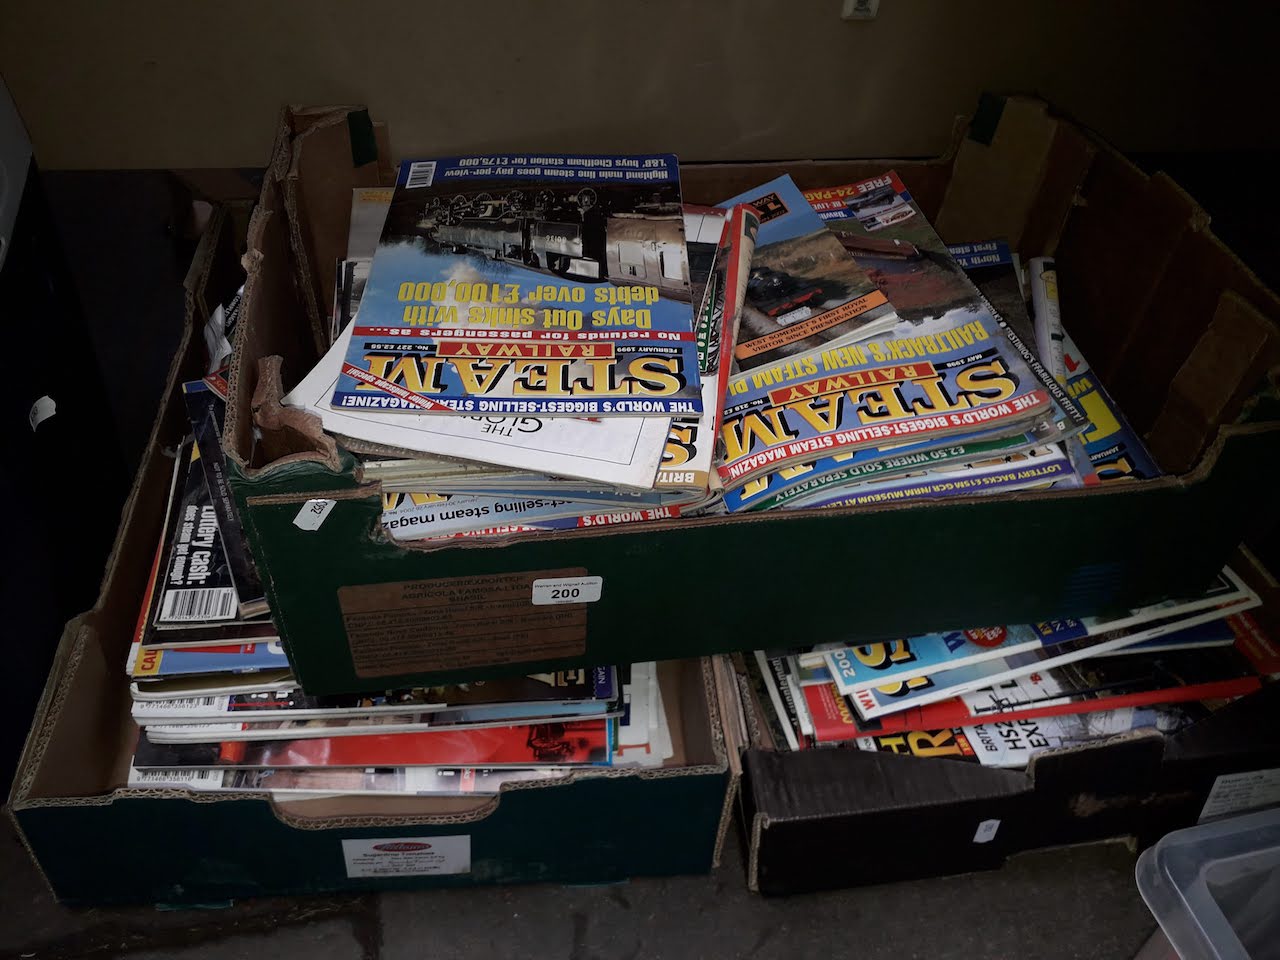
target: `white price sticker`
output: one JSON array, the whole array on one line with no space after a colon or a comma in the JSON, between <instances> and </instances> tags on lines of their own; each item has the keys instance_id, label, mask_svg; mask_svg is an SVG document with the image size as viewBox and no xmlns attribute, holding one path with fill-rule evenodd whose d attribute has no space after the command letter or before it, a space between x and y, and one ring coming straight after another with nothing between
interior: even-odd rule
<instances>
[{"instance_id":1,"label":"white price sticker","mask_svg":"<svg viewBox=\"0 0 1280 960\"><path fill-rule=\"evenodd\" d=\"M1201 821L1234 813L1280 804L1280 768L1271 768L1241 773L1221 775L1215 781L1200 815Z\"/></svg>"},{"instance_id":2,"label":"white price sticker","mask_svg":"<svg viewBox=\"0 0 1280 960\"><path fill-rule=\"evenodd\" d=\"M571 604L576 603L593 603L601 598L603 578L599 576L583 576L581 577L551 578L533 580L531 601L533 605Z\"/></svg>"},{"instance_id":3,"label":"white price sticker","mask_svg":"<svg viewBox=\"0 0 1280 960\"><path fill-rule=\"evenodd\" d=\"M436 875L469 873L471 869L471 848L469 835L422 837L398 837L374 839L341 840L348 878L362 877Z\"/></svg>"},{"instance_id":4,"label":"white price sticker","mask_svg":"<svg viewBox=\"0 0 1280 960\"><path fill-rule=\"evenodd\" d=\"M981 822L978 826L973 839L973 843L987 843L994 839L1001 823L1000 819L989 819Z\"/></svg>"},{"instance_id":5,"label":"white price sticker","mask_svg":"<svg viewBox=\"0 0 1280 960\"><path fill-rule=\"evenodd\" d=\"M294 525L305 531L313 531L320 527L334 507L337 502L331 499L311 499L305 503L293 520Z\"/></svg>"},{"instance_id":6,"label":"white price sticker","mask_svg":"<svg viewBox=\"0 0 1280 960\"><path fill-rule=\"evenodd\" d=\"M39 425L56 413L56 402L46 394L35 401L29 411L29 421L31 429L35 431Z\"/></svg>"}]
</instances>

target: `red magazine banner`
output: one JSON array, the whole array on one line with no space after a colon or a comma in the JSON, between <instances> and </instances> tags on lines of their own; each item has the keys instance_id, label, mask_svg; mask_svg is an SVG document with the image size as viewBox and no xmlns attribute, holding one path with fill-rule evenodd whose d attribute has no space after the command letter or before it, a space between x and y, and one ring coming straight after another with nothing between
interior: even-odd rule
<instances>
[{"instance_id":1,"label":"red magazine banner","mask_svg":"<svg viewBox=\"0 0 1280 960\"><path fill-rule=\"evenodd\" d=\"M139 768L308 768L438 766L451 767L540 766L609 764L611 756L608 719L569 722L552 722L466 730L254 742L236 741L208 744L157 744L141 737L134 763Z\"/></svg>"},{"instance_id":2,"label":"red magazine banner","mask_svg":"<svg viewBox=\"0 0 1280 960\"><path fill-rule=\"evenodd\" d=\"M862 734L855 722L853 713L844 697L840 695L834 682L804 684L801 688L812 720L815 740L820 743L839 742L854 739Z\"/></svg>"},{"instance_id":3,"label":"red magazine banner","mask_svg":"<svg viewBox=\"0 0 1280 960\"><path fill-rule=\"evenodd\" d=\"M961 698L956 698L883 716L874 721L862 724L863 732L871 734L970 726L976 724L1110 711L1128 707L1152 706L1213 699L1228 699L1249 694L1260 688L1261 683L1257 677L1243 677L1235 679L1183 686L1138 693L1080 699L1064 702L1059 698L1053 698L1039 705L1029 705L996 713L975 715Z\"/></svg>"}]
</instances>

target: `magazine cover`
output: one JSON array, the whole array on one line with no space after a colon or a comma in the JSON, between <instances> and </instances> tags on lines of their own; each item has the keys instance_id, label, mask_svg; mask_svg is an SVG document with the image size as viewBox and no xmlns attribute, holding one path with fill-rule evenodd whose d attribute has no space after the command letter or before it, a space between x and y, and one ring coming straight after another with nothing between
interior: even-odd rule
<instances>
[{"instance_id":1,"label":"magazine cover","mask_svg":"<svg viewBox=\"0 0 1280 960\"><path fill-rule=\"evenodd\" d=\"M445 704L429 700L421 688L411 688L378 694L318 697L306 695L300 689L251 693L184 697L179 699L134 701L131 714L139 724L154 724L228 720L251 722L255 720L272 720L283 717L293 720L326 717L359 717L390 713L411 716L443 709Z\"/></svg>"},{"instance_id":2,"label":"magazine cover","mask_svg":"<svg viewBox=\"0 0 1280 960\"><path fill-rule=\"evenodd\" d=\"M611 764L610 722L601 718L568 723L544 723L474 729L294 740L240 741L191 744L155 744L141 732L133 761L138 769L160 768L179 769L219 767L247 769L264 768L387 767L412 766L509 766L532 767Z\"/></svg>"},{"instance_id":3,"label":"magazine cover","mask_svg":"<svg viewBox=\"0 0 1280 960\"><path fill-rule=\"evenodd\" d=\"M696 330L706 311L710 296L708 285L715 272L715 262L730 211L714 207L684 203L682 209L692 302L694 310ZM700 366L705 367L705 362L700 359Z\"/></svg>"},{"instance_id":4,"label":"magazine cover","mask_svg":"<svg viewBox=\"0 0 1280 960\"><path fill-rule=\"evenodd\" d=\"M1009 679L1067 664L1189 627L1219 619L1249 606L1249 600L1221 608L1189 613L1092 634L1076 635L1071 639L1053 639L1040 630L1046 645L1040 648L937 672L927 676L917 676L858 691L849 698L862 719L871 719L914 706L922 706L995 685Z\"/></svg>"},{"instance_id":5,"label":"magazine cover","mask_svg":"<svg viewBox=\"0 0 1280 960\"><path fill-rule=\"evenodd\" d=\"M1050 364L1042 363L1035 349L1036 339L1023 336L1013 323L993 312L989 301L984 298L919 208L895 171L890 170L881 176L855 183L806 191L805 196L850 254L887 296L902 319L917 324L958 309L981 312L999 329L1055 404L1055 418L1043 426L1036 439L1042 443L1079 432L1085 426L1084 414L1073 405ZM975 259L972 250L965 259Z\"/></svg>"},{"instance_id":6,"label":"magazine cover","mask_svg":"<svg viewBox=\"0 0 1280 960\"><path fill-rule=\"evenodd\" d=\"M225 646L189 646L172 649L147 648L135 642L131 647L126 667L127 674L136 679L162 678L217 673L241 673L269 670L287 669L290 665L279 640L263 643L253 643Z\"/></svg>"},{"instance_id":7,"label":"magazine cover","mask_svg":"<svg viewBox=\"0 0 1280 960\"><path fill-rule=\"evenodd\" d=\"M1009 625L935 633L883 642L841 647L824 651L821 655L841 695L848 695L898 677L926 676L930 673L1002 657L1009 654L1035 649L1043 645L1042 637L1029 625Z\"/></svg>"},{"instance_id":8,"label":"magazine cover","mask_svg":"<svg viewBox=\"0 0 1280 960\"><path fill-rule=\"evenodd\" d=\"M154 620L157 629L193 624L207 624L238 619L240 605L230 566L223 547L215 508L205 482L199 446L193 443L183 449L178 460L187 462L180 484L180 496L174 501L167 545L167 555L158 584L158 597Z\"/></svg>"},{"instance_id":9,"label":"magazine cover","mask_svg":"<svg viewBox=\"0 0 1280 960\"><path fill-rule=\"evenodd\" d=\"M977 433L962 443L939 446L933 441L901 444L843 452L816 460L797 463L760 476L724 492L724 501L729 512L773 509L811 498L821 492L864 480L882 480L953 463L965 463L1018 452L1033 446L1022 433L982 441Z\"/></svg>"},{"instance_id":10,"label":"magazine cover","mask_svg":"<svg viewBox=\"0 0 1280 960\"><path fill-rule=\"evenodd\" d=\"M1062 349L1068 389L1074 401L1084 410L1089 422L1087 430L1079 436L1090 464L1100 482L1105 483L1121 480L1146 479L1161 476L1161 471L1138 435L1128 423L1069 335L1064 333Z\"/></svg>"},{"instance_id":11,"label":"magazine cover","mask_svg":"<svg viewBox=\"0 0 1280 960\"><path fill-rule=\"evenodd\" d=\"M838 342L867 338L886 331L898 322L888 298L842 248L835 236L827 229L789 176L783 176L718 204L727 209L741 203L751 206L758 214L759 228L746 288L738 341L733 353L740 370L748 370Z\"/></svg>"},{"instance_id":12,"label":"magazine cover","mask_svg":"<svg viewBox=\"0 0 1280 960\"><path fill-rule=\"evenodd\" d=\"M265 596L256 566L247 546L227 478L222 442L225 402L204 379L183 383L182 387L196 445L201 455L197 458L218 524L220 544L225 554L239 601L238 615L243 619L267 613Z\"/></svg>"},{"instance_id":13,"label":"magazine cover","mask_svg":"<svg viewBox=\"0 0 1280 960\"><path fill-rule=\"evenodd\" d=\"M946 245L947 252L983 296L1023 343L1031 348L1036 349L1035 333L1026 302L1028 298L1022 276L1019 256L1002 240L986 241Z\"/></svg>"},{"instance_id":14,"label":"magazine cover","mask_svg":"<svg viewBox=\"0 0 1280 960\"><path fill-rule=\"evenodd\" d=\"M154 618L161 594L159 580L166 539L157 546L135 629L134 640L146 648L165 648L235 646L247 643L276 641L280 638L272 621L266 618L247 621L238 619L212 623L167 625L162 629L158 628Z\"/></svg>"},{"instance_id":15,"label":"magazine cover","mask_svg":"<svg viewBox=\"0 0 1280 960\"><path fill-rule=\"evenodd\" d=\"M299 690L297 682L288 669L258 671L252 674L225 674L199 675L166 679L151 679L140 682L136 681L130 684L131 697L136 701L157 700L169 700L204 697L219 697L245 693L286 693Z\"/></svg>"},{"instance_id":16,"label":"magazine cover","mask_svg":"<svg viewBox=\"0 0 1280 960\"><path fill-rule=\"evenodd\" d=\"M764 698L772 709L775 722L774 727L781 735L779 742L785 742L792 751L805 748L807 744L799 724L798 712L793 699L791 686L788 682L782 656L758 650L754 652L753 662L760 687L765 694Z\"/></svg>"},{"instance_id":17,"label":"magazine cover","mask_svg":"<svg viewBox=\"0 0 1280 960\"><path fill-rule=\"evenodd\" d=\"M935 633L885 642L827 648L822 655L841 694L850 695L890 680L917 677L1052 646L1059 643L1154 623L1174 623L1173 631L1138 644L1097 654L1115 656L1135 648L1145 651L1193 646L1230 645L1236 641L1237 629L1225 618L1224 603L1239 611L1260 603L1255 593L1227 568L1202 596L1189 599L1174 599L1110 616ZM1177 618L1211 609L1214 618L1203 625L1183 626Z\"/></svg>"},{"instance_id":18,"label":"magazine cover","mask_svg":"<svg viewBox=\"0 0 1280 960\"><path fill-rule=\"evenodd\" d=\"M170 724L208 726L230 723L254 726L311 721L310 727L326 727L325 720L333 720L335 728L368 718L389 717L376 723L407 721L439 725L507 723L545 718L563 719L609 715L617 701L589 699L584 700L456 706L431 701L423 688L409 688L376 695L353 695L342 697L310 697L298 691L267 691L249 694L196 696L167 700L146 700L134 702L132 715L139 724L149 726Z\"/></svg>"},{"instance_id":19,"label":"magazine cover","mask_svg":"<svg viewBox=\"0 0 1280 960\"><path fill-rule=\"evenodd\" d=\"M610 701L617 697L618 686L616 669L611 666L585 668L576 668L552 672L484 680L426 688L427 696L451 706L467 706L503 703L568 702L593 699Z\"/></svg>"},{"instance_id":20,"label":"magazine cover","mask_svg":"<svg viewBox=\"0 0 1280 960\"><path fill-rule=\"evenodd\" d=\"M1254 608L1261 604L1261 598L1229 568L1225 566L1202 593L1192 597L1177 597L1110 616L1103 615L1081 618L1062 618L1035 623L1035 629L1048 645L1143 624L1207 610L1215 614L1211 619L1215 619Z\"/></svg>"},{"instance_id":21,"label":"magazine cover","mask_svg":"<svg viewBox=\"0 0 1280 960\"><path fill-rule=\"evenodd\" d=\"M464 767L415 767L355 769L281 769L241 770L210 768L185 770L140 769L131 766L127 786L139 788L170 788L230 792L253 792L292 797L364 794L405 795L494 795L500 792L503 784L561 778L569 774L562 768L500 769Z\"/></svg>"},{"instance_id":22,"label":"magazine cover","mask_svg":"<svg viewBox=\"0 0 1280 960\"><path fill-rule=\"evenodd\" d=\"M933 466L923 471L908 473L897 478L881 480L872 478L834 490L825 486L806 495L798 494L784 502L787 508L832 508L993 493L1046 487L1075 477L1071 463L1057 444L994 457Z\"/></svg>"},{"instance_id":23,"label":"magazine cover","mask_svg":"<svg viewBox=\"0 0 1280 960\"><path fill-rule=\"evenodd\" d=\"M447 157L403 162L331 403L339 409L543 416L597 416L698 414L701 401L677 162L675 156L545 156Z\"/></svg>"},{"instance_id":24,"label":"magazine cover","mask_svg":"<svg viewBox=\"0 0 1280 960\"><path fill-rule=\"evenodd\" d=\"M1142 658L1095 657L1010 679L998 685L910 711L881 718L883 729L901 729L904 725L931 726L946 718L953 725L970 724L990 717L1009 718L1057 715L1130 706L1146 706L1197 700L1228 699L1250 693L1262 686L1258 668L1240 649L1227 647L1174 650Z\"/></svg>"},{"instance_id":25,"label":"magazine cover","mask_svg":"<svg viewBox=\"0 0 1280 960\"><path fill-rule=\"evenodd\" d=\"M1137 730L1150 729L1173 734L1209 712L1185 705L1178 708L1129 708L1052 717L1005 720L965 727L880 734L857 738L857 747L865 750L975 762L988 766L1011 769L1024 768L1033 756L1051 749L1082 745Z\"/></svg>"},{"instance_id":26,"label":"magazine cover","mask_svg":"<svg viewBox=\"0 0 1280 960\"><path fill-rule=\"evenodd\" d=\"M760 473L776 471L794 461L811 461L845 451L904 442L958 443L957 436L982 431L1006 436L1025 431L1030 422L1056 417L1051 399L991 322L989 313L960 308L935 319L896 329L890 336L830 348L752 370L730 379L721 434L726 456L718 471L726 488L741 485Z\"/></svg>"},{"instance_id":27,"label":"magazine cover","mask_svg":"<svg viewBox=\"0 0 1280 960\"><path fill-rule=\"evenodd\" d=\"M729 211L716 210L725 218L712 274L705 282L706 300L698 320L697 341L703 392L703 413L697 418L676 418L672 420L670 433L655 485L659 489L694 489L706 491L711 483L717 433L732 362L732 353L740 320L749 264L760 222L751 208L740 204ZM694 255L691 244L691 263L706 263L705 254Z\"/></svg>"},{"instance_id":28,"label":"magazine cover","mask_svg":"<svg viewBox=\"0 0 1280 960\"><path fill-rule=\"evenodd\" d=\"M422 493L384 493L381 523L394 539L403 541L441 537L504 526L535 527L544 528L548 522L591 515L609 508L598 503L543 497L518 497ZM616 509L625 510L624 506L618 505Z\"/></svg>"},{"instance_id":29,"label":"magazine cover","mask_svg":"<svg viewBox=\"0 0 1280 960\"><path fill-rule=\"evenodd\" d=\"M347 412L332 407L329 401L338 384L346 350L352 339L352 326L347 325L333 347L281 402L304 409L320 418L325 429L340 438L350 438L406 450L639 489L651 489L668 437L670 420L658 417L607 418L472 415L464 416L409 417L366 410Z\"/></svg>"},{"instance_id":30,"label":"magazine cover","mask_svg":"<svg viewBox=\"0 0 1280 960\"><path fill-rule=\"evenodd\" d=\"M568 707L557 704L503 705L460 707L429 711L407 704L402 713L393 710L375 712L354 710L344 715L333 714L307 717L285 710L269 713L224 715L221 719L189 720L178 722L146 722L141 724L152 743L208 743L230 741L291 740L469 729L473 730L536 723L568 723L591 718L615 719L622 714L617 702L581 702Z\"/></svg>"}]
</instances>

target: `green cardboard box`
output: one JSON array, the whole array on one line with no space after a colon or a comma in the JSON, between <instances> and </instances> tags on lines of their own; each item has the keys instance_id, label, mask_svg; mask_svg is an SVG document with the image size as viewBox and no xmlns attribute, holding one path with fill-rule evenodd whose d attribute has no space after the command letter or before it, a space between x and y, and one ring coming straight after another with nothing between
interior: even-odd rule
<instances>
[{"instance_id":1,"label":"green cardboard box","mask_svg":"<svg viewBox=\"0 0 1280 960\"><path fill-rule=\"evenodd\" d=\"M67 625L15 779L7 811L59 900L75 904L118 902L205 903L249 896L532 881L607 882L638 875L707 872L717 858L728 825L737 778L737 746L727 746L719 714L720 692L709 659L661 663L659 671L677 755L662 768L578 770L561 780L517 784L495 797L415 797L359 796L282 800L246 793L204 793L124 787L136 733L124 664L162 521L175 443L189 429L178 384L201 375L200 329L211 309L235 291L238 250L224 210L210 224L188 277L188 325L169 376L165 398L123 516L97 605Z\"/></svg>"},{"instance_id":2,"label":"green cardboard box","mask_svg":"<svg viewBox=\"0 0 1280 960\"><path fill-rule=\"evenodd\" d=\"M1170 476L1101 490L1023 493L913 505L673 521L553 534L520 543L437 546L392 543L379 528L379 486L363 482L351 451L320 432L315 418L277 403L318 358L335 261L344 251L352 187L391 182L387 132L356 107L286 111L250 230L244 328L233 363L226 441L232 480L278 624L302 683L317 694L580 664L677 657L838 637L867 641L971 624L1089 615L1200 588L1249 530L1275 518L1274 478L1280 465L1280 423L1247 422L1280 352L1280 301L1211 234L1206 214L1166 176L1148 177L1092 136L1031 99L990 99L944 158L924 162L856 161L694 165L682 169L686 201L710 204L787 171L804 187L844 183L895 168L947 241L1005 239L1024 256L1056 254L1065 317L1072 334ZM508 618L490 634L461 641L436 620L458 586L489 591L472 605L501 604ZM600 600L574 607L534 607L528 583L553 571L603 577ZM360 602L396 609L395 644L369 629ZM333 502L318 529L294 523L315 500Z\"/></svg>"}]
</instances>

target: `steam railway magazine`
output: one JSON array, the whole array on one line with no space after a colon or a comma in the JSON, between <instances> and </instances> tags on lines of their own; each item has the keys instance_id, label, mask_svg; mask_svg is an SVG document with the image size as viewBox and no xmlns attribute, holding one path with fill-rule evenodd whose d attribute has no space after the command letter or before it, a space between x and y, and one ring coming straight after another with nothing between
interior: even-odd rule
<instances>
[{"instance_id":1,"label":"steam railway magazine","mask_svg":"<svg viewBox=\"0 0 1280 960\"><path fill-rule=\"evenodd\" d=\"M752 370L730 380L721 435L726 454L718 472L726 488L741 485L761 474L843 452L907 442L959 443L958 435L998 430L1007 435L1025 430L1030 422L1056 417L1054 403L984 314L959 310L916 326L896 328L892 335L830 348Z\"/></svg>"},{"instance_id":2,"label":"steam railway magazine","mask_svg":"<svg viewBox=\"0 0 1280 960\"><path fill-rule=\"evenodd\" d=\"M710 207L718 216L703 214L697 226L698 235L705 238L718 229L718 242L709 262L706 250L693 251L704 244L690 244L695 289L703 287L704 297L696 328L703 397L703 413L697 418L674 418L655 485L659 489L691 489L705 492L711 486L717 431L733 360L732 356L741 317L749 269L760 221L752 208L740 204L728 211ZM693 226L691 215L686 212L686 232ZM711 269L706 278L700 275L703 268Z\"/></svg>"},{"instance_id":3,"label":"steam railway magazine","mask_svg":"<svg viewBox=\"0 0 1280 960\"><path fill-rule=\"evenodd\" d=\"M1037 341L1024 335L1027 327L1008 321L995 312L928 221L896 173L892 169L881 176L864 181L808 191L804 194L847 251L893 303L899 317L914 323L960 309L983 313L1001 332L1055 404L1058 414L1056 422L1043 424L1035 438L1041 443L1077 433L1086 424L1082 412L1072 404L1054 369L1041 361L1035 349ZM971 263L977 255L971 250L965 260Z\"/></svg>"},{"instance_id":4,"label":"steam railway magazine","mask_svg":"<svg viewBox=\"0 0 1280 960\"><path fill-rule=\"evenodd\" d=\"M701 413L702 406L677 161L672 155L618 156L462 156L403 162L331 402L338 409L564 417L654 416Z\"/></svg>"},{"instance_id":5,"label":"steam railway magazine","mask_svg":"<svg viewBox=\"0 0 1280 960\"><path fill-rule=\"evenodd\" d=\"M618 503L613 504L532 496L495 497L482 495L389 493L383 495L382 525L395 540L414 540L428 538L447 538L505 527L519 527L527 529L576 529L592 518L646 511L651 519L678 515L680 503L674 502L668 506Z\"/></svg>"},{"instance_id":6,"label":"steam railway magazine","mask_svg":"<svg viewBox=\"0 0 1280 960\"><path fill-rule=\"evenodd\" d=\"M352 340L352 326L347 325L332 348L283 401L319 416L326 430L340 437L424 454L459 458L539 473L576 478L638 489L651 489L668 440L671 420L661 417L631 417L600 420L570 417L464 415L422 417L364 411L350 412L332 407L328 402L339 381L345 353Z\"/></svg>"},{"instance_id":7,"label":"steam railway magazine","mask_svg":"<svg viewBox=\"0 0 1280 960\"><path fill-rule=\"evenodd\" d=\"M1074 478L1073 466L1056 444L988 458L933 466L926 470L906 474L896 479L867 479L854 485L838 489L815 482L816 490L809 492L802 488L791 488L795 495L784 504L790 508L859 506L943 497L1047 487Z\"/></svg>"},{"instance_id":8,"label":"steam railway magazine","mask_svg":"<svg viewBox=\"0 0 1280 960\"><path fill-rule=\"evenodd\" d=\"M726 209L742 203L753 207L759 219L759 230L746 286L742 320L734 354L739 370L748 370L830 344L874 336L891 328L897 321L888 299L850 258L805 199L790 177L783 176L720 203Z\"/></svg>"}]
</instances>

